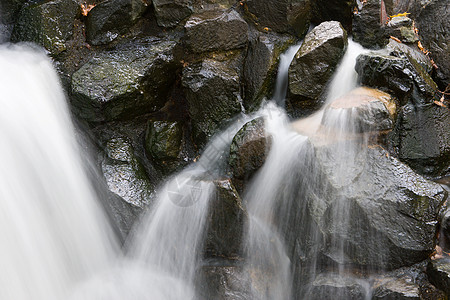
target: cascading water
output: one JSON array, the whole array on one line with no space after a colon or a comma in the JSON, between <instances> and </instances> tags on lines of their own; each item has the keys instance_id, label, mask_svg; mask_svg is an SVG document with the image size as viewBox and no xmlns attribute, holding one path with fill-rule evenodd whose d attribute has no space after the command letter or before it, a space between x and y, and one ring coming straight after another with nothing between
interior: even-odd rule
<instances>
[{"instance_id":1,"label":"cascading water","mask_svg":"<svg viewBox=\"0 0 450 300\"><path fill-rule=\"evenodd\" d=\"M0 107L0 179L0 229L2 240L0 251L0 299L29 299L48 300L67 299L71 292L80 282L105 269L115 260L118 253L118 245L82 167L83 163L74 135L74 131L65 102L65 97L56 74L51 63L44 53L26 46L15 45L0 46L0 82L1 86Z\"/></svg>"}]
</instances>

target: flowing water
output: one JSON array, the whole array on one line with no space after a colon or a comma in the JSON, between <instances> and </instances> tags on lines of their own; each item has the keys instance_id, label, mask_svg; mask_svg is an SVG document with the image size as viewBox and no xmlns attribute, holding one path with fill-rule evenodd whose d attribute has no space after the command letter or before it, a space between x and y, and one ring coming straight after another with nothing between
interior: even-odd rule
<instances>
[{"instance_id":1,"label":"flowing water","mask_svg":"<svg viewBox=\"0 0 450 300\"><path fill-rule=\"evenodd\" d=\"M315 162L315 140L347 139L348 134L354 134L354 126L346 110L337 110L327 113L322 110L310 117L293 123L276 103L282 104L286 95L287 73L290 62L300 46L291 47L281 59L274 102L270 102L254 115L242 115L229 127L211 141L198 161L174 176L161 187L156 201L137 225L126 246L126 253L122 253L86 176L67 109L63 92L50 62L44 54L27 46L0 46L0 80L2 87L0 118L0 156L1 162L0 175L0 228L4 245L1 249L0 299L174 299L196 299L194 276L202 262L202 250L210 201L216 189L214 181L223 177L229 148L233 137L244 124L257 117L264 117L267 134L271 136L271 147L266 162L243 195L250 219L245 233L246 270L252 279L252 293L255 299L279 300L292 298L300 292L306 299L311 296L308 289L298 289L299 281L313 279L319 267L317 253L320 242L318 233L304 214L307 204L303 199L307 196L320 197L321 184ZM364 50L350 40L348 51L336 73L328 93L327 105L356 86L356 73L352 70L356 56ZM365 138L356 142L338 143L335 149L335 166L333 170L337 184L347 185L345 174L351 172L359 162L361 143L365 143ZM343 262L333 272L344 273L345 250L339 238L328 243L335 260ZM346 202L343 198L333 211L332 218L343 231L348 230L346 219Z\"/></svg>"}]
</instances>

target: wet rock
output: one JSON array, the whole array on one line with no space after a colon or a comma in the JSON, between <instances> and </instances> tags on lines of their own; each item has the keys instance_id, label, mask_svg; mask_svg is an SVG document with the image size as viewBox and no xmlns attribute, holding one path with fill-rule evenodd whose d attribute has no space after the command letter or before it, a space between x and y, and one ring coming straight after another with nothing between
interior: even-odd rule
<instances>
[{"instance_id":1,"label":"wet rock","mask_svg":"<svg viewBox=\"0 0 450 300\"><path fill-rule=\"evenodd\" d=\"M316 27L306 36L302 45L295 56L289 68L289 89L291 96L290 101L295 107L295 102L306 100L315 101L318 99L344 53L348 44L347 39L347 33L338 22L334 21L322 23Z\"/></svg>"},{"instance_id":2,"label":"wet rock","mask_svg":"<svg viewBox=\"0 0 450 300\"><path fill-rule=\"evenodd\" d=\"M312 20L315 23L319 24L325 21L336 21L340 22L347 31L352 31L352 24L353 10L356 5L356 0L317 0L312 2L312 9L313 13Z\"/></svg>"},{"instance_id":3,"label":"wet rock","mask_svg":"<svg viewBox=\"0 0 450 300\"><path fill-rule=\"evenodd\" d=\"M146 3L142 0L108 0L98 4L89 11L86 21L86 36L87 42L93 45L97 45L106 44L116 39L120 35L126 33L129 29L145 11L147 7Z\"/></svg>"},{"instance_id":4,"label":"wet rock","mask_svg":"<svg viewBox=\"0 0 450 300\"><path fill-rule=\"evenodd\" d=\"M230 147L230 152L229 161L230 171L234 179L236 179L248 182L252 176L264 163L268 154L270 145L270 140L267 136L265 130L264 119L261 117L249 122L243 126L235 136Z\"/></svg>"},{"instance_id":5,"label":"wet rock","mask_svg":"<svg viewBox=\"0 0 450 300\"><path fill-rule=\"evenodd\" d=\"M15 42L24 41L34 42L44 47L54 55L58 54L66 49L65 42L71 37L74 25L75 18L80 14L80 7L77 1L73 0L51 0L41 2L33 3L23 8L20 13L16 24L12 32L11 41Z\"/></svg>"},{"instance_id":6,"label":"wet rock","mask_svg":"<svg viewBox=\"0 0 450 300\"><path fill-rule=\"evenodd\" d=\"M177 42L171 41L149 40L143 40L124 45L114 51L100 52L73 74L72 79L72 95L71 100L76 112L81 118L91 122L100 122L119 119L128 119L141 114L155 111L164 105L169 88L175 80L178 64L174 59L172 52Z\"/></svg>"},{"instance_id":7,"label":"wet rock","mask_svg":"<svg viewBox=\"0 0 450 300\"><path fill-rule=\"evenodd\" d=\"M342 276L342 275L327 273L329 274L319 274L316 278L311 285L307 300L308 299L314 300L331 299L338 299L361 300L366 299L366 295L368 291L366 284L363 283L363 281L349 276Z\"/></svg>"},{"instance_id":8,"label":"wet rock","mask_svg":"<svg viewBox=\"0 0 450 300\"><path fill-rule=\"evenodd\" d=\"M182 125L177 122L161 121L149 121L146 132L145 143L145 147L148 154L153 158L155 163L159 165L165 172L170 173L177 169L179 167L183 165L180 161L181 156L183 133Z\"/></svg>"},{"instance_id":9,"label":"wet rock","mask_svg":"<svg viewBox=\"0 0 450 300\"><path fill-rule=\"evenodd\" d=\"M387 155L380 147L371 147L356 154L350 151L343 156L348 171L339 178L334 175L337 143L323 147L316 147L316 157L323 184L326 188L309 196L311 215L315 221L325 241L323 250L326 257L338 263L392 269L411 265L426 259L434 249L435 235L439 210L446 197L446 193L441 186L425 179L396 159ZM342 206L346 208L345 215L335 215ZM339 256L339 244L345 249L345 256Z\"/></svg>"},{"instance_id":10,"label":"wet rock","mask_svg":"<svg viewBox=\"0 0 450 300\"><path fill-rule=\"evenodd\" d=\"M198 53L201 52L217 50L224 51L234 49L243 48L246 44L248 40L248 25L240 15L235 10L219 11L208 11L200 14L194 15L187 21L184 28L185 28L187 39L187 43L191 50Z\"/></svg>"},{"instance_id":11,"label":"wet rock","mask_svg":"<svg viewBox=\"0 0 450 300\"><path fill-rule=\"evenodd\" d=\"M126 202L136 207L142 208L150 203L154 192L154 187L150 182L143 166L134 154L134 150L129 141L124 138L113 138L108 141L106 145L105 150L107 156L102 163L102 171L108 187L111 192L118 196Z\"/></svg>"},{"instance_id":12,"label":"wet rock","mask_svg":"<svg viewBox=\"0 0 450 300\"><path fill-rule=\"evenodd\" d=\"M450 23L448 20L448 15L450 15L450 3L447 1L427 1L416 20L416 25L418 28L421 42L426 49L430 51L430 55L438 66L436 71L438 80L444 89L450 82Z\"/></svg>"},{"instance_id":13,"label":"wet rock","mask_svg":"<svg viewBox=\"0 0 450 300\"><path fill-rule=\"evenodd\" d=\"M0 42L6 41L9 39L14 25L17 20L21 8L26 2L26 0L3 0L0 4L0 20L2 20L0 24Z\"/></svg>"},{"instance_id":14,"label":"wet rock","mask_svg":"<svg viewBox=\"0 0 450 300\"><path fill-rule=\"evenodd\" d=\"M192 0L153 0L153 5L155 9L156 18L159 26L168 27L172 27L176 25L191 15L193 11L192 4Z\"/></svg>"},{"instance_id":15,"label":"wet rock","mask_svg":"<svg viewBox=\"0 0 450 300\"><path fill-rule=\"evenodd\" d=\"M382 1L378 0L369 0L365 1L361 1L358 6L358 11L354 16L353 21L352 32L353 40L359 43L366 48L377 49L382 48L388 43L389 36L386 36L384 29L384 23L387 19L387 13L382 10Z\"/></svg>"},{"instance_id":16,"label":"wet rock","mask_svg":"<svg viewBox=\"0 0 450 300\"><path fill-rule=\"evenodd\" d=\"M245 271L243 267L231 264L226 264L222 265L203 266L200 271L198 293L199 299L204 300L214 299L221 300L241 300L252 299L250 284L251 285L250 275Z\"/></svg>"},{"instance_id":17,"label":"wet rock","mask_svg":"<svg viewBox=\"0 0 450 300\"><path fill-rule=\"evenodd\" d=\"M358 56L355 68L358 74L358 79L361 84L386 90L391 91L393 95L397 97L402 105L410 101L417 106L431 103L436 92L437 88L436 84L426 72L412 59L405 57L398 57L387 54L383 51L374 51Z\"/></svg>"},{"instance_id":18,"label":"wet rock","mask_svg":"<svg viewBox=\"0 0 450 300\"><path fill-rule=\"evenodd\" d=\"M416 42L419 40L419 36L416 34L415 29L413 25L413 21L409 18L405 16L399 16L391 19L387 24L385 28L386 36L392 36L397 38L403 42L411 44Z\"/></svg>"},{"instance_id":19,"label":"wet rock","mask_svg":"<svg viewBox=\"0 0 450 300\"><path fill-rule=\"evenodd\" d=\"M396 111L396 105L393 98L389 94L373 89L362 87L364 88L358 88L338 99L325 108L322 125L327 126L323 122L329 120L332 122L334 116L341 114L346 114L351 122L348 127L351 128L354 133L389 130L393 128ZM331 126L334 124L328 124Z\"/></svg>"},{"instance_id":20,"label":"wet rock","mask_svg":"<svg viewBox=\"0 0 450 300\"><path fill-rule=\"evenodd\" d=\"M440 259L430 261L427 267L427 272L430 282L434 284L437 287L442 290L448 295L450 294L450 258L442 258Z\"/></svg>"},{"instance_id":21,"label":"wet rock","mask_svg":"<svg viewBox=\"0 0 450 300\"><path fill-rule=\"evenodd\" d=\"M433 68L430 58L417 48L407 45L403 43L400 43L392 39L391 38L386 48L389 54L396 57L405 58L413 61L419 65L429 74L432 72Z\"/></svg>"},{"instance_id":22,"label":"wet rock","mask_svg":"<svg viewBox=\"0 0 450 300\"><path fill-rule=\"evenodd\" d=\"M214 182L216 190L210 202L210 207L208 217L208 227L206 237L204 255L208 258L220 257L234 260L242 258L243 241L244 227L247 221L247 213L240 197L230 180L220 180Z\"/></svg>"},{"instance_id":23,"label":"wet rock","mask_svg":"<svg viewBox=\"0 0 450 300\"><path fill-rule=\"evenodd\" d=\"M268 0L264 1L256 0L247 0L245 3L245 8L256 23L262 27L265 27L276 32L283 33L291 33L302 37L308 29L311 15L311 0Z\"/></svg>"},{"instance_id":24,"label":"wet rock","mask_svg":"<svg viewBox=\"0 0 450 300\"><path fill-rule=\"evenodd\" d=\"M420 289L419 285L412 280L414 279L409 276L405 275L400 277L393 277L385 276L376 280L373 286L372 300L387 300L391 299L402 300L419 300L423 299L421 296Z\"/></svg>"},{"instance_id":25,"label":"wet rock","mask_svg":"<svg viewBox=\"0 0 450 300\"><path fill-rule=\"evenodd\" d=\"M258 34L258 37L250 42L244 68L244 86L245 84L244 107L248 110L254 110L258 109L263 98L272 94L275 87L278 66L280 54L289 46L295 43L295 40L290 36L286 36L270 33L268 34Z\"/></svg>"},{"instance_id":26,"label":"wet rock","mask_svg":"<svg viewBox=\"0 0 450 300\"><path fill-rule=\"evenodd\" d=\"M186 98L189 106L188 110L192 121L194 137L197 143L204 144L212 135L218 131L224 122L241 112L240 77L235 68L231 67L227 61L218 61L210 59L206 59L200 62L192 64L183 69L182 84L186 92Z\"/></svg>"}]
</instances>

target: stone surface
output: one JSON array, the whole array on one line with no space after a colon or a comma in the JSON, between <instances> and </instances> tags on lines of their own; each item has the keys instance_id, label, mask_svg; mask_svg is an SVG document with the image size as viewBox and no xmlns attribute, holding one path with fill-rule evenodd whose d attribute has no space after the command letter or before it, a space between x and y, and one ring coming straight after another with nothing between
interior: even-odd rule
<instances>
[{"instance_id":1,"label":"stone surface","mask_svg":"<svg viewBox=\"0 0 450 300\"><path fill-rule=\"evenodd\" d=\"M278 68L280 54L287 49L287 47L295 43L295 41L291 36L270 33L266 34L258 34L257 38L250 42L247 55L245 62L243 79L245 88L244 103L244 107L250 111L258 109L264 97L270 97L274 91Z\"/></svg>"},{"instance_id":2,"label":"stone surface","mask_svg":"<svg viewBox=\"0 0 450 300\"><path fill-rule=\"evenodd\" d=\"M446 257L448 258L443 258L435 260L430 261L427 267L427 272L430 282L434 284L437 287L442 290L448 295L450 294L450 258Z\"/></svg>"},{"instance_id":3,"label":"stone surface","mask_svg":"<svg viewBox=\"0 0 450 300\"><path fill-rule=\"evenodd\" d=\"M257 0L248 0L244 2L244 7L254 21L256 23L263 28L267 28L276 32L283 33L291 33L302 37L308 29L311 15L311 0L267 0L263 1Z\"/></svg>"},{"instance_id":4,"label":"stone surface","mask_svg":"<svg viewBox=\"0 0 450 300\"><path fill-rule=\"evenodd\" d=\"M366 1L361 1L358 6L358 11L353 18L352 35L354 41L359 43L366 48L377 49L382 48L388 43L389 36L386 36L384 29L384 16L388 16L385 11L383 16L381 0L368 0Z\"/></svg>"},{"instance_id":5,"label":"stone surface","mask_svg":"<svg viewBox=\"0 0 450 300\"><path fill-rule=\"evenodd\" d=\"M191 15L193 11L192 4L193 0L153 0L153 4L157 20L159 26L168 27L172 27L176 25Z\"/></svg>"},{"instance_id":6,"label":"stone surface","mask_svg":"<svg viewBox=\"0 0 450 300\"><path fill-rule=\"evenodd\" d=\"M111 192L120 197L125 201L137 207L143 208L150 203L154 192L154 187L150 182L143 166L134 154L134 150L129 141L123 138L113 138L106 143L105 151L107 156L102 163L102 171L108 187Z\"/></svg>"},{"instance_id":7,"label":"stone surface","mask_svg":"<svg viewBox=\"0 0 450 300\"><path fill-rule=\"evenodd\" d=\"M323 122L327 120L333 120L333 116L340 114L346 114L351 122L351 130L357 133L364 132L392 130L396 113L396 105L393 98L388 94L377 90L363 87L365 88L356 88L346 95L336 100L325 108L322 121L322 125L327 126Z\"/></svg>"},{"instance_id":8,"label":"stone surface","mask_svg":"<svg viewBox=\"0 0 450 300\"><path fill-rule=\"evenodd\" d=\"M248 26L244 19L234 10L220 11L209 11L199 14L193 15L186 23L184 28L185 28L187 39L187 44L193 52L201 52L217 50L223 51L245 47L248 40Z\"/></svg>"},{"instance_id":9,"label":"stone surface","mask_svg":"<svg viewBox=\"0 0 450 300\"><path fill-rule=\"evenodd\" d=\"M294 96L289 99L291 103L302 100L296 100L295 96L312 100L317 100L323 91L328 81L331 77L337 65L345 52L347 45L347 33L338 22L334 21L322 23L313 29L305 38L302 45L295 56L289 68L289 88L290 94Z\"/></svg>"},{"instance_id":10,"label":"stone surface","mask_svg":"<svg viewBox=\"0 0 450 300\"><path fill-rule=\"evenodd\" d=\"M26 2L26 0L3 0L0 4L0 20L2 20L0 24L0 43L7 41L9 39L14 25L17 20L21 8Z\"/></svg>"},{"instance_id":11,"label":"stone surface","mask_svg":"<svg viewBox=\"0 0 450 300\"><path fill-rule=\"evenodd\" d=\"M129 29L145 11L148 5L142 0L108 0L98 4L89 11L86 21L86 38L88 43L95 45L106 44L116 39L120 35L126 33Z\"/></svg>"},{"instance_id":12,"label":"stone surface","mask_svg":"<svg viewBox=\"0 0 450 300\"><path fill-rule=\"evenodd\" d=\"M387 276L380 278L376 279L374 284L372 287L373 290L372 295L372 300L393 300L391 299L400 300L419 300L423 299L421 296L420 289L419 285L412 280L414 279L407 275L400 277L391 277Z\"/></svg>"},{"instance_id":13,"label":"stone surface","mask_svg":"<svg viewBox=\"0 0 450 300\"><path fill-rule=\"evenodd\" d=\"M16 24L12 32L11 41L15 42L24 41L34 42L44 47L54 55L58 54L66 49L65 43L72 35L75 19L80 14L80 7L77 1L73 0L51 0L31 4L22 9L20 13Z\"/></svg>"},{"instance_id":14,"label":"stone surface","mask_svg":"<svg viewBox=\"0 0 450 300\"><path fill-rule=\"evenodd\" d=\"M262 117L246 123L234 137L230 147L229 165L231 174L232 174L233 178L248 182L251 177L264 163L269 151L270 144L270 140L267 136L265 130L264 119Z\"/></svg>"},{"instance_id":15,"label":"stone surface","mask_svg":"<svg viewBox=\"0 0 450 300\"><path fill-rule=\"evenodd\" d=\"M416 25L418 29L421 42L426 49L430 51L430 55L438 66L437 70L437 78L443 89L450 84L450 24L448 17L450 14L450 1L432 1L428 0L422 9L416 20Z\"/></svg>"},{"instance_id":16,"label":"stone surface","mask_svg":"<svg viewBox=\"0 0 450 300\"><path fill-rule=\"evenodd\" d=\"M356 0L316 0L312 2L312 22L319 24L325 21L336 21L340 22L347 31L351 31L352 25L353 10L356 5Z\"/></svg>"},{"instance_id":17,"label":"stone surface","mask_svg":"<svg viewBox=\"0 0 450 300\"><path fill-rule=\"evenodd\" d=\"M205 257L210 258L225 258L235 260L242 258L244 227L247 221L247 213L240 197L230 180L219 180L214 182L216 190L210 201L210 207L207 222L208 222L205 245Z\"/></svg>"},{"instance_id":18,"label":"stone surface","mask_svg":"<svg viewBox=\"0 0 450 300\"><path fill-rule=\"evenodd\" d=\"M315 279L311 285L309 293L307 295L307 299L315 300L332 299L361 300L366 299L366 295L368 291L362 280L355 279L349 276L345 276L329 273L325 274L319 274Z\"/></svg>"},{"instance_id":19,"label":"stone surface","mask_svg":"<svg viewBox=\"0 0 450 300\"><path fill-rule=\"evenodd\" d=\"M390 55L397 57L404 58L411 60L418 64L429 74L433 71L433 66L430 60L430 58L417 48L407 45L403 43L400 43L392 39L391 38L386 48Z\"/></svg>"},{"instance_id":20,"label":"stone surface","mask_svg":"<svg viewBox=\"0 0 450 300\"><path fill-rule=\"evenodd\" d=\"M415 43L419 40L419 36L416 34L415 29L413 25L413 21L409 18L405 16L399 16L391 19L390 20L385 27L386 36L392 36L397 38L403 42L411 44Z\"/></svg>"},{"instance_id":21,"label":"stone surface","mask_svg":"<svg viewBox=\"0 0 450 300\"><path fill-rule=\"evenodd\" d=\"M149 40L136 41L111 51L100 52L73 74L72 83L71 100L77 114L83 119L93 122L99 122L120 119L128 119L137 115L155 111L164 105L169 88L175 80L175 71L178 67L178 62L175 62L172 52L177 42L171 41Z\"/></svg>"},{"instance_id":22,"label":"stone surface","mask_svg":"<svg viewBox=\"0 0 450 300\"><path fill-rule=\"evenodd\" d=\"M194 135L196 142L201 144L206 142L210 137L220 129L224 122L241 112L240 77L236 70L229 65L226 61L223 62L210 59L206 59L200 62L192 64L183 69L182 84L185 89L187 102L189 106L188 110L192 121Z\"/></svg>"}]
</instances>

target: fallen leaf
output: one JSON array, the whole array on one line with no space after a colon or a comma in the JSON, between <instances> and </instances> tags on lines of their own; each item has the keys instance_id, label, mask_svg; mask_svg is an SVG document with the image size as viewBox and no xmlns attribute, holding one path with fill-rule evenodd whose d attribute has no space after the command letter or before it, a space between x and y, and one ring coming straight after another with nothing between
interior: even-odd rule
<instances>
[{"instance_id":1,"label":"fallen leaf","mask_svg":"<svg viewBox=\"0 0 450 300\"><path fill-rule=\"evenodd\" d=\"M403 13L397 14L389 17L391 18L391 19L396 17L400 17L407 16L411 13L405 12Z\"/></svg>"},{"instance_id":2,"label":"fallen leaf","mask_svg":"<svg viewBox=\"0 0 450 300\"><path fill-rule=\"evenodd\" d=\"M398 43L402 43L401 40L400 40L397 38L393 36L390 36L390 38L398 42Z\"/></svg>"}]
</instances>

